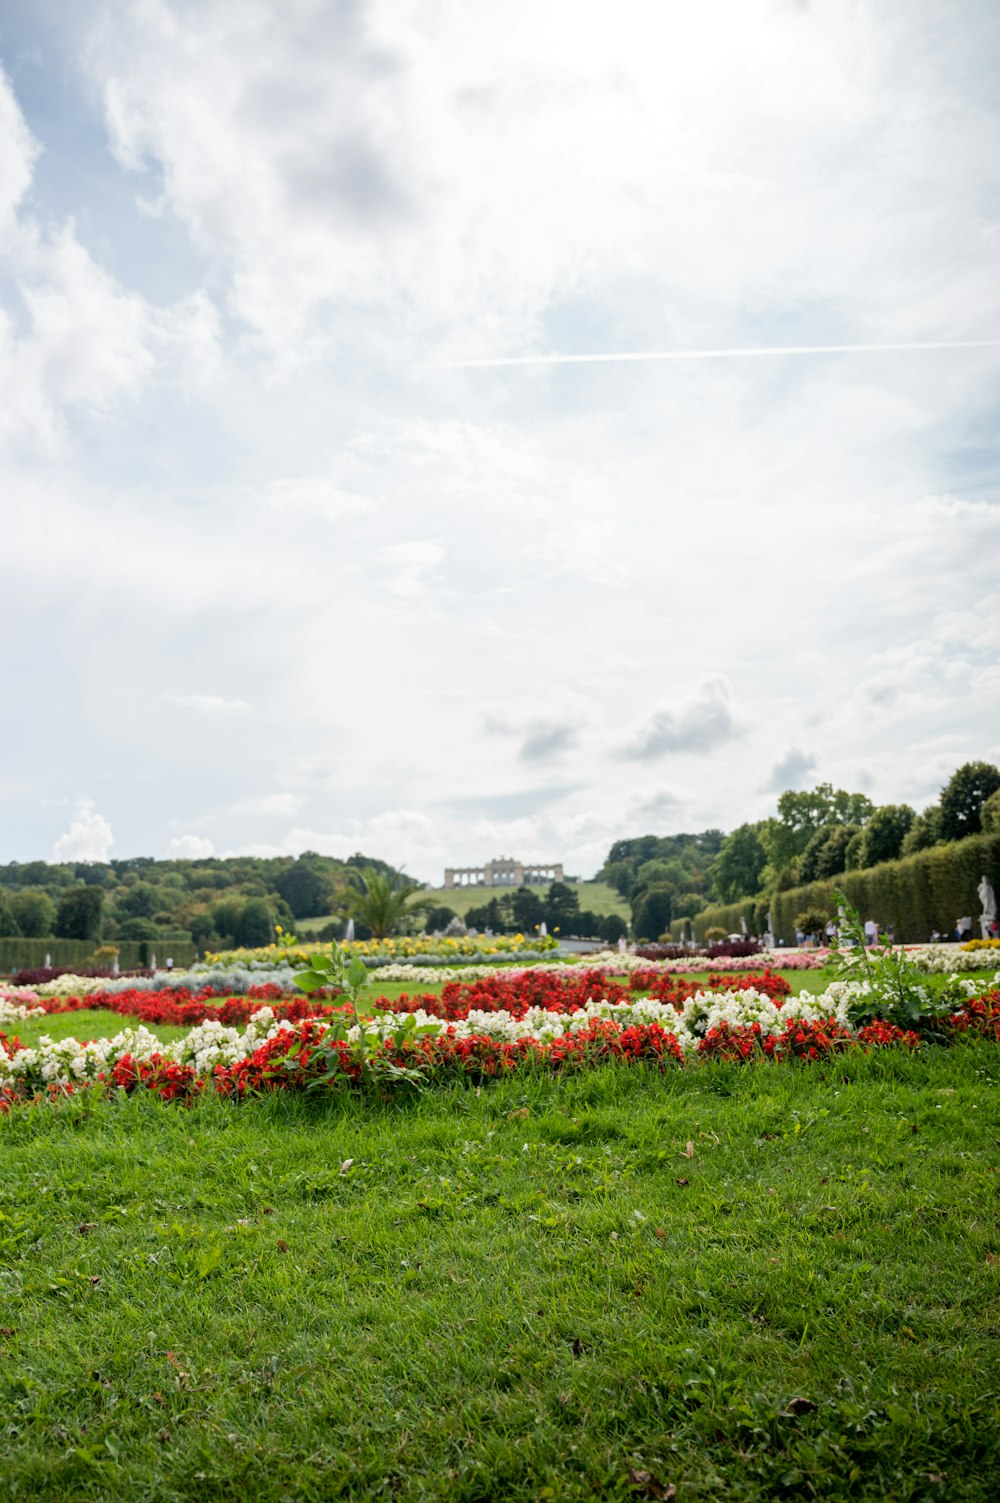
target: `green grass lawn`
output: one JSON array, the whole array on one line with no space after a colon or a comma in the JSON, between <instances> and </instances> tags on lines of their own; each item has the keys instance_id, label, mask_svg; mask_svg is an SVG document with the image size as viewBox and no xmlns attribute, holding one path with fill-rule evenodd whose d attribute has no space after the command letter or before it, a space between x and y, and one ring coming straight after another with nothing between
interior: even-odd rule
<instances>
[{"instance_id":1,"label":"green grass lawn","mask_svg":"<svg viewBox=\"0 0 1000 1503\"><path fill-rule=\"evenodd\" d=\"M528 1077L388 1103L274 1097L235 1105L209 1098L185 1110L143 1097L14 1112L0 1124L0 1497L25 1500L332 1499L566 1500L699 1499L989 1500L1000 1478L1000 1234L997 1229L998 1049L984 1045L846 1058L818 1066L710 1066L659 1073L620 1065L569 1078Z\"/></svg>"}]
</instances>

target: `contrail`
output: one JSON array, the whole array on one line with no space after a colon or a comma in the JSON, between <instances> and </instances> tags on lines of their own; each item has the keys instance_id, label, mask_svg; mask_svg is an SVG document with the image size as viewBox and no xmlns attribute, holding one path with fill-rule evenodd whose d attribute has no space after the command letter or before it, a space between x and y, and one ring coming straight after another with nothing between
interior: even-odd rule
<instances>
[{"instance_id":1,"label":"contrail","mask_svg":"<svg viewBox=\"0 0 1000 1503\"><path fill-rule=\"evenodd\" d=\"M549 354L431 362L438 369L466 369L574 364L668 361L687 361L816 355L980 349L1000 349L1000 340L978 341L916 342L753 347L574 354Z\"/></svg>"}]
</instances>

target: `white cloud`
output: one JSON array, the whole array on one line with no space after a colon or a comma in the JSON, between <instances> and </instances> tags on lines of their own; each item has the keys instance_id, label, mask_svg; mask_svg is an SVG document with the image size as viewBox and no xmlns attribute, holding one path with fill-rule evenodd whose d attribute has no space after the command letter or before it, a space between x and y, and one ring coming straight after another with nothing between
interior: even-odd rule
<instances>
[{"instance_id":1,"label":"white cloud","mask_svg":"<svg viewBox=\"0 0 1000 1503\"><path fill-rule=\"evenodd\" d=\"M191 834L187 834L169 839L166 853L168 858L191 860L205 859L211 857L214 853L214 845L212 839Z\"/></svg>"},{"instance_id":2,"label":"white cloud","mask_svg":"<svg viewBox=\"0 0 1000 1503\"><path fill-rule=\"evenodd\" d=\"M305 801L303 797L289 792L279 792L245 799L232 805L232 812L241 815L289 816L295 814Z\"/></svg>"},{"instance_id":3,"label":"white cloud","mask_svg":"<svg viewBox=\"0 0 1000 1503\"><path fill-rule=\"evenodd\" d=\"M97 810L93 799L82 797L77 800L73 817L67 831L56 840L52 848L52 859L57 862L74 861L87 861L104 862L108 860L115 843L111 825Z\"/></svg>"},{"instance_id":4,"label":"white cloud","mask_svg":"<svg viewBox=\"0 0 1000 1503\"><path fill-rule=\"evenodd\" d=\"M164 696L170 703L183 708L191 708L212 715L248 714L254 711L254 705L245 700L209 694L176 694L167 692Z\"/></svg>"},{"instance_id":5,"label":"white cloud","mask_svg":"<svg viewBox=\"0 0 1000 1503\"><path fill-rule=\"evenodd\" d=\"M221 847L365 849L426 873L507 850L591 871L618 835L736 823L771 812L775 779L822 776L849 788L863 765L876 799L920 798L952 756L996 755L996 352L950 351L775 361L458 371L433 367L448 356L929 340L1000 333L995 110L986 12L957 27L931 7L713 0L703 7L581 7L568 0L422 6L80 0L78 48L40 12L63 68L52 122L0 85L0 459L7 630L33 645L29 669L76 725L74 785L92 788L129 852L195 826ZM4 839L31 855L40 801L66 786L58 751L26 736L7 748L5 776L33 793L5 804ZM96 719L84 664L115 662L114 713ZM102 108L118 157L101 150Z\"/></svg>"},{"instance_id":6,"label":"white cloud","mask_svg":"<svg viewBox=\"0 0 1000 1503\"><path fill-rule=\"evenodd\" d=\"M396 595L406 598L413 598L427 595L434 586L436 578L433 572L444 558L444 549L437 543L431 540L417 539L389 545L382 549L381 556L387 570L387 588Z\"/></svg>"},{"instance_id":7,"label":"white cloud","mask_svg":"<svg viewBox=\"0 0 1000 1503\"><path fill-rule=\"evenodd\" d=\"M731 690L727 680L721 676L706 680L693 695L658 709L643 723L621 750L620 755L629 759L645 761L658 759L669 754L711 751L738 736L742 732L731 707Z\"/></svg>"}]
</instances>

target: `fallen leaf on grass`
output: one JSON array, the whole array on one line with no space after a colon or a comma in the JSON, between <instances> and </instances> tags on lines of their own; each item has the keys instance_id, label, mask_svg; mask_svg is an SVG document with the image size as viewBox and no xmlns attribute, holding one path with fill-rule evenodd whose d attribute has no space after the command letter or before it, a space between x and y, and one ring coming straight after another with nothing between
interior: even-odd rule
<instances>
[{"instance_id":1,"label":"fallen leaf on grass","mask_svg":"<svg viewBox=\"0 0 1000 1503\"><path fill-rule=\"evenodd\" d=\"M573 1339L572 1344L572 1349L573 1355L578 1357L582 1355L588 1350L579 1337Z\"/></svg>"},{"instance_id":2,"label":"fallen leaf on grass","mask_svg":"<svg viewBox=\"0 0 1000 1503\"><path fill-rule=\"evenodd\" d=\"M688 1186L690 1183L689 1179L685 1178L678 1178L674 1180L678 1186L683 1187Z\"/></svg>"},{"instance_id":3,"label":"fallen leaf on grass","mask_svg":"<svg viewBox=\"0 0 1000 1503\"><path fill-rule=\"evenodd\" d=\"M279 1252L283 1254L289 1253L290 1249L288 1243L283 1239L278 1239L276 1245Z\"/></svg>"},{"instance_id":4,"label":"fallen leaf on grass","mask_svg":"<svg viewBox=\"0 0 1000 1503\"><path fill-rule=\"evenodd\" d=\"M797 1416L818 1410L818 1405L815 1401L802 1397L794 1397L788 1403L784 1412L787 1415Z\"/></svg>"},{"instance_id":5,"label":"fallen leaf on grass","mask_svg":"<svg viewBox=\"0 0 1000 1503\"><path fill-rule=\"evenodd\" d=\"M986 1255L986 1263L989 1265L995 1265L1000 1264L1000 1255L993 1252L988 1252Z\"/></svg>"},{"instance_id":6,"label":"fallen leaf on grass","mask_svg":"<svg viewBox=\"0 0 1000 1503\"><path fill-rule=\"evenodd\" d=\"M348 1158L343 1161L339 1171L341 1175L346 1175L353 1165L354 1161L353 1158Z\"/></svg>"},{"instance_id":7,"label":"fallen leaf on grass","mask_svg":"<svg viewBox=\"0 0 1000 1503\"><path fill-rule=\"evenodd\" d=\"M88 1282L92 1288L100 1285L102 1281L100 1276L88 1276Z\"/></svg>"},{"instance_id":8,"label":"fallen leaf on grass","mask_svg":"<svg viewBox=\"0 0 1000 1503\"><path fill-rule=\"evenodd\" d=\"M628 1482L631 1487L641 1489L646 1497L667 1503L676 1497L676 1487L672 1484L664 1484L654 1479L648 1471L640 1469L630 1469L628 1473Z\"/></svg>"},{"instance_id":9,"label":"fallen leaf on grass","mask_svg":"<svg viewBox=\"0 0 1000 1503\"><path fill-rule=\"evenodd\" d=\"M16 1329L9 1327L0 1327L0 1338L6 1337L7 1338L12 1337L16 1335Z\"/></svg>"},{"instance_id":10,"label":"fallen leaf on grass","mask_svg":"<svg viewBox=\"0 0 1000 1503\"><path fill-rule=\"evenodd\" d=\"M693 1140L688 1140L686 1144L685 1152L684 1156L690 1159L694 1157L695 1153L695 1148Z\"/></svg>"},{"instance_id":11,"label":"fallen leaf on grass","mask_svg":"<svg viewBox=\"0 0 1000 1503\"><path fill-rule=\"evenodd\" d=\"M96 1222L83 1222L78 1225L77 1230L78 1234L85 1235L96 1228L97 1224Z\"/></svg>"},{"instance_id":12,"label":"fallen leaf on grass","mask_svg":"<svg viewBox=\"0 0 1000 1503\"><path fill-rule=\"evenodd\" d=\"M664 1228L658 1227L655 1231L656 1237L662 1239L666 1238L666 1232Z\"/></svg>"},{"instance_id":13,"label":"fallen leaf on grass","mask_svg":"<svg viewBox=\"0 0 1000 1503\"><path fill-rule=\"evenodd\" d=\"M514 1110L509 1113L509 1117L512 1119L526 1120L530 1115L530 1110L527 1106Z\"/></svg>"}]
</instances>

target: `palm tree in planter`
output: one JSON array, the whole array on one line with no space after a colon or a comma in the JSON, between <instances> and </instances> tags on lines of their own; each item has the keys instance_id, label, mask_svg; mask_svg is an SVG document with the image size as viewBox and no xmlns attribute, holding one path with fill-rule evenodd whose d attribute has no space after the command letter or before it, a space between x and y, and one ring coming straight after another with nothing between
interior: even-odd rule
<instances>
[{"instance_id":1,"label":"palm tree in planter","mask_svg":"<svg viewBox=\"0 0 1000 1503\"><path fill-rule=\"evenodd\" d=\"M362 886L348 890L346 894L348 912L370 929L374 937L379 939L388 937L409 912L409 901L420 889L418 885L410 883L398 873L382 873L373 868L367 868L355 875Z\"/></svg>"}]
</instances>

